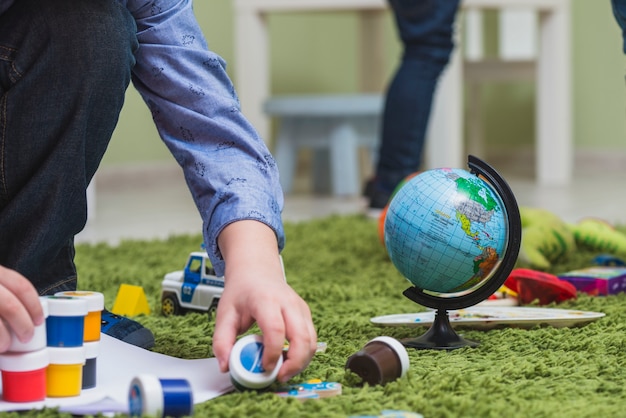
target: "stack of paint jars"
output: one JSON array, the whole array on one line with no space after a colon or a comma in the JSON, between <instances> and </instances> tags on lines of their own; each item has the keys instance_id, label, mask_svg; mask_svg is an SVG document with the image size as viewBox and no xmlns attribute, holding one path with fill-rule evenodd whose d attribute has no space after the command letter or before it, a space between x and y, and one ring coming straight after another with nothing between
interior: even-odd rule
<instances>
[{"instance_id":1,"label":"stack of paint jars","mask_svg":"<svg viewBox=\"0 0 626 418\"><path fill-rule=\"evenodd\" d=\"M88 312L86 300L71 296L56 295L48 297L48 308L49 314L46 321L47 335L47 342L50 361L47 371L47 397L67 397L80 395L82 384L82 370L85 363L85 350L83 343L85 318Z\"/></svg>"},{"instance_id":2,"label":"stack of paint jars","mask_svg":"<svg viewBox=\"0 0 626 418\"><path fill-rule=\"evenodd\" d=\"M11 346L8 351L0 355L0 369L2 374L3 400L10 402L32 402L41 401L48 397L68 397L80 395L82 389L96 387L96 362L101 334L101 313L104 308L104 297L102 293L87 291L70 291L57 293L53 296L45 296L40 298L45 317L45 323L35 328L34 337L27 343L21 343L13 334Z\"/></svg>"},{"instance_id":3,"label":"stack of paint jars","mask_svg":"<svg viewBox=\"0 0 626 418\"><path fill-rule=\"evenodd\" d=\"M83 338L83 344L85 355L85 361L82 374L82 389L88 389L96 386L97 355L98 356L101 334L101 314L104 307L104 294L91 291L67 291L58 293L55 296L71 297L83 299L87 302L87 313L84 319Z\"/></svg>"},{"instance_id":4,"label":"stack of paint jars","mask_svg":"<svg viewBox=\"0 0 626 418\"><path fill-rule=\"evenodd\" d=\"M46 322L36 327L33 338L26 343L21 343L12 332L12 343L7 352L0 354L0 368L2 376L3 390L3 400L9 402L32 402L43 401L46 396L46 373L49 362L49 354L47 346ZM48 300L43 296L40 300L46 319L48 316Z\"/></svg>"}]
</instances>

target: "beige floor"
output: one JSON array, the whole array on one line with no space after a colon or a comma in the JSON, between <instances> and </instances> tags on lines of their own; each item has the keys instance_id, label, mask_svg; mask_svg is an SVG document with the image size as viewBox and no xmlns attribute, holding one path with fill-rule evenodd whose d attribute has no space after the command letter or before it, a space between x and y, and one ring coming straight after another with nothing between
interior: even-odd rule
<instances>
[{"instance_id":1,"label":"beige floor","mask_svg":"<svg viewBox=\"0 0 626 418\"><path fill-rule=\"evenodd\" d=\"M202 227L200 219L178 167L166 164L158 167L139 167L135 169L104 169L97 177L94 215L83 232L77 236L77 242L105 242L116 244L121 240L163 238L174 234L199 233ZM584 217L599 217L615 224L626 223L626 195L625 191L626 169L623 164L592 164L587 167L577 166L574 181L568 187L539 187L533 179L530 167L491 163L509 183L520 205L540 207L550 210L569 222L575 222ZM317 196L302 191L296 194L286 196L284 219L288 221L300 221L336 213L344 214L362 212L366 203L361 197L343 197ZM306 177L299 182L306 183Z\"/></svg>"}]
</instances>

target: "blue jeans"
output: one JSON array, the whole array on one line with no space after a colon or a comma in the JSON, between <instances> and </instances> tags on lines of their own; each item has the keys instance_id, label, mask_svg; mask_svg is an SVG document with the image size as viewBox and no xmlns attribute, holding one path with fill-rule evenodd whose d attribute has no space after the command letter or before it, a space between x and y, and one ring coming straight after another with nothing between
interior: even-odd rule
<instances>
[{"instance_id":1,"label":"blue jeans","mask_svg":"<svg viewBox=\"0 0 626 418\"><path fill-rule=\"evenodd\" d=\"M396 25L404 49L400 64L388 88L383 117L382 136L374 186L381 191L390 194L397 184L408 175L418 170L421 163L425 137L433 97L439 76L448 62L453 46L453 28L459 0L389 0L395 16Z\"/></svg>"},{"instance_id":2,"label":"blue jeans","mask_svg":"<svg viewBox=\"0 0 626 418\"><path fill-rule=\"evenodd\" d=\"M116 0L17 0L0 18L0 265L16 270L29 279L42 295L76 288L77 275L74 263L74 237L85 225L87 212L86 189L102 158L118 119L129 83L137 45L135 24L129 12Z\"/></svg>"}]
</instances>

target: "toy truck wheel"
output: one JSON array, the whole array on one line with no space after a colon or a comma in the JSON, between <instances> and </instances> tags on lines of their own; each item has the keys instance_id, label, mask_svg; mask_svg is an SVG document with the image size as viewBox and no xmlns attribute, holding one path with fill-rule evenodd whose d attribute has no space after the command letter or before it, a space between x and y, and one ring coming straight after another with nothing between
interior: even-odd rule
<instances>
[{"instance_id":1,"label":"toy truck wheel","mask_svg":"<svg viewBox=\"0 0 626 418\"><path fill-rule=\"evenodd\" d=\"M219 298L214 298L208 310L208 314L209 320L213 319L215 316L217 309L219 301Z\"/></svg>"},{"instance_id":2,"label":"toy truck wheel","mask_svg":"<svg viewBox=\"0 0 626 418\"><path fill-rule=\"evenodd\" d=\"M181 314L181 310L179 302L174 294L168 294L163 296L162 301L161 308L163 316L168 316L177 315Z\"/></svg>"}]
</instances>

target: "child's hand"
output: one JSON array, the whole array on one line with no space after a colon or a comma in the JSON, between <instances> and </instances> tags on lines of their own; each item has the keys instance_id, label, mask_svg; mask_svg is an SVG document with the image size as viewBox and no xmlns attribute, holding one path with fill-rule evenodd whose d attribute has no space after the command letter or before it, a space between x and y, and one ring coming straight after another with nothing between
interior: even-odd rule
<instances>
[{"instance_id":1,"label":"child's hand","mask_svg":"<svg viewBox=\"0 0 626 418\"><path fill-rule=\"evenodd\" d=\"M274 233L265 225L256 221L241 221L229 225L220 236L220 249L226 262L225 287L218 306L213 344L214 351L223 372L227 371L230 352L237 336L248 330L255 320L262 332L264 348L263 367L268 370L272 370L282 353L285 340L289 341L289 351L278 375L278 380L284 382L304 369L310 361L316 350L317 337L312 321L309 307L285 281L278 253Z\"/></svg>"},{"instance_id":2,"label":"child's hand","mask_svg":"<svg viewBox=\"0 0 626 418\"><path fill-rule=\"evenodd\" d=\"M42 324L45 320L42 307L37 292L30 281L17 272L0 266L0 353L5 352L9 347L11 343L11 330L21 342L26 343L34 336L34 327Z\"/></svg>"},{"instance_id":3,"label":"child's hand","mask_svg":"<svg viewBox=\"0 0 626 418\"><path fill-rule=\"evenodd\" d=\"M230 351L238 335L246 331L256 321L262 332L264 345L263 366L266 370L272 370L282 353L285 340L290 342L286 360L278 374L279 381L284 382L304 369L310 361L316 349L316 336L308 306L286 283L278 281L274 278L258 276L249 280L243 277L235 284L231 283L227 284L218 306L213 347L222 371L227 371Z\"/></svg>"}]
</instances>

